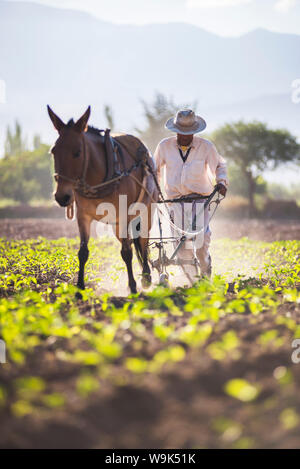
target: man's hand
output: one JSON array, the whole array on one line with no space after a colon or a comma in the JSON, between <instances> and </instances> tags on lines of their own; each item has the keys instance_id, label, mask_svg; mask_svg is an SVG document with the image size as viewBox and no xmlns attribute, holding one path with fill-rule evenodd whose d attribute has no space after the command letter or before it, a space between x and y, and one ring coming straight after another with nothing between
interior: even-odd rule
<instances>
[{"instance_id":1,"label":"man's hand","mask_svg":"<svg viewBox=\"0 0 300 469\"><path fill-rule=\"evenodd\" d=\"M225 197L227 192L227 189L225 185L221 183L218 183L215 187L222 196Z\"/></svg>"}]
</instances>

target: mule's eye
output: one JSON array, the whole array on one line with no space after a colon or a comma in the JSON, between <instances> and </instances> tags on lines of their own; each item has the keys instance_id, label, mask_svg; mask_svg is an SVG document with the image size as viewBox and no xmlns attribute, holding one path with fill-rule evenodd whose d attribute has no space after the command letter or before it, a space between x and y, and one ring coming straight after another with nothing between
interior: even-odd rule
<instances>
[{"instance_id":1,"label":"mule's eye","mask_svg":"<svg viewBox=\"0 0 300 469\"><path fill-rule=\"evenodd\" d=\"M80 155L80 150L79 150L75 152L74 152L73 156L74 158L78 158Z\"/></svg>"}]
</instances>

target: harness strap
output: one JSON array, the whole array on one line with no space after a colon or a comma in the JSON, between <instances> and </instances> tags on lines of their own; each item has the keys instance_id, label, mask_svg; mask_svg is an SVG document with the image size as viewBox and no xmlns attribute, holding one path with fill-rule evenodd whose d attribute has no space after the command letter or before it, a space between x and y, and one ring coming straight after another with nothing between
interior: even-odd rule
<instances>
[{"instance_id":1,"label":"harness strap","mask_svg":"<svg viewBox=\"0 0 300 469\"><path fill-rule=\"evenodd\" d=\"M103 182L96 185L91 186L89 185L85 182L85 186L91 190L95 190L106 186L121 179L125 176L131 175L130 174L131 172L136 169L140 166L141 162L140 162L133 165L127 170L123 171L118 175L109 180Z\"/></svg>"},{"instance_id":2,"label":"harness strap","mask_svg":"<svg viewBox=\"0 0 300 469\"><path fill-rule=\"evenodd\" d=\"M73 179L66 176L58 173L54 173L54 177L57 182L59 178L67 181L73 184L77 184L81 181L85 181L87 171L88 163L86 148L86 144L85 139L83 134L82 138L83 156L83 164L82 173L80 177L76 179Z\"/></svg>"},{"instance_id":3,"label":"harness strap","mask_svg":"<svg viewBox=\"0 0 300 469\"><path fill-rule=\"evenodd\" d=\"M86 177L88 166L88 161L86 147L86 143L85 138L83 133L82 137L83 145L83 159L84 157L83 165L83 169L81 178L79 179L84 180L86 179Z\"/></svg>"},{"instance_id":4,"label":"harness strap","mask_svg":"<svg viewBox=\"0 0 300 469\"><path fill-rule=\"evenodd\" d=\"M120 144L117 140L113 139L114 145L115 143L115 148L116 148L119 155L123 171L126 171L125 164L125 162L123 150Z\"/></svg>"},{"instance_id":5,"label":"harness strap","mask_svg":"<svg viewBox=\"0 0 300 469\"><path fill-rule=\"evenodd\" d=\"M106 181L110 180L114 178L114 176L118 176L120 175L120 171L119 164L116 152L116 147L112 138L110 134L110 130L108 127L105 131L104 136L104 142L106 157L106 163L107 167L106 174L104 181Z\"/></svg>"}]
</instances>

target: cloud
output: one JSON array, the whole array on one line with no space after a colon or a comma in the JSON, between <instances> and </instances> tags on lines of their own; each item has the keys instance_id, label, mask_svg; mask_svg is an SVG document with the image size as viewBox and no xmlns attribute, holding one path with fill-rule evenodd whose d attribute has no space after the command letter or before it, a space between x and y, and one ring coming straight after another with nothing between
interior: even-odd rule
<instances>
[{"instance_id":1,"label":"cloud","mask_svg":"<svg viewBox=\"0 0 300 469\"><path fill-rule=\"evenodd\" d=\"M281 12L287 12L292 8L298 3L299 3L298 0L279 0L274 4L275 9Z\"/></svg>"},{"instance_id":2,"label":"cloud","mask_svg":"<svg viewBox=\"0 0 300 469\"><path fill-rule=\"evenodd\" d=\"M187 2L186 3L188 7L193 8L197 7L200 8L204 8L223 7L227 7L238 6L250 3L254 0L187 0Z\"/></svg>"}]
</instances>

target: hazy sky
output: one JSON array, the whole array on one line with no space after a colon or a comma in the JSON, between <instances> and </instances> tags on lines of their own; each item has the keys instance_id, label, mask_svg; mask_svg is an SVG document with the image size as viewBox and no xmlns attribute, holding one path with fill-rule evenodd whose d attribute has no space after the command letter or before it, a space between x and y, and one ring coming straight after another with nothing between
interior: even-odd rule
<instances>
[{"instance_id":1,"label":"hazy sky","mask_svg":"<svg viewBox=\"0 0 300 469\"><path fill-rule=\"evenodd\" d=\"M64 8L71 8L86 11L106 21L117 23L127 23L142 24L149 23L182 22L191 23L221 35L233 36L241 34L253 29L261 27L276 31L300 34L300 0L32 0L38 3L46 4Z\"/></svg>"}]
</instances>

